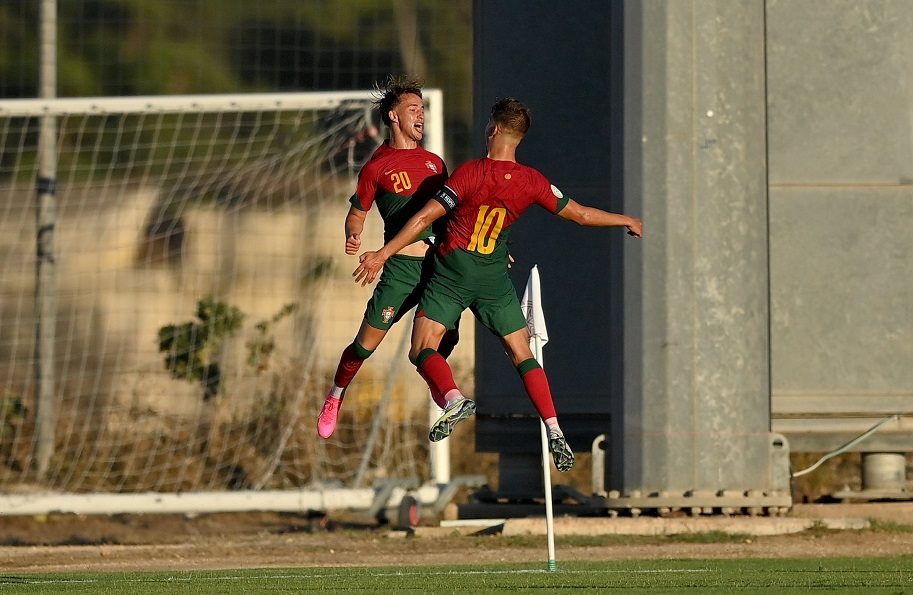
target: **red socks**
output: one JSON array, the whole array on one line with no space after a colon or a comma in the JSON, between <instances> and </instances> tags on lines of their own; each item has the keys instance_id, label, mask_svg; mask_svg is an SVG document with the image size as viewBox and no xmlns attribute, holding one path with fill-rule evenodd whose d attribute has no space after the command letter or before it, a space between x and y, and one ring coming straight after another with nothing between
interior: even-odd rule
<instances>
[{"instance_id":1,"label":"red socks","mask_svg":"<svg viewBox=\"0 0 913 595\"><path fill-rule=\"evenodd\" d=\"M443 358L433 350L426 350L437 356L430 364L426 364L424 369L420 364L417 370L429 386L432 398L437 405L443 409L447 403L442 395L452 388L456 388L449 366ZM364 362L373 352L364 348L354 340L353 343L347 346L342 353L334 378L334 386L342 388L347 387L354 377ZM448 388L442 392L437 387L442 384ZM428 369L433 370L429 374Z\"/></svg>"},{"instance_id":2,"label":"red socks","mask_svg":"<svg viewBox=\"0 0 913 595\"><path fill-rule=\"evenodd\" d=\"M547 377L545 372L534 359L529 359L517 366L517 369L520 374L529 397L540 416L543 420L556 417L556 413Z\"/></svg>"},{"instance_id":3,"label":"red socks","mask_svg":"<svg viewBox=\"0 0 913 595\"><path fill-rule=\"evenodd\" d=\"M443 357L434 349L429 348L422 351L416 359L416 366L419 372L428 384L434 398L435 391L439 397L446 394L451 390L457 389L450 366ZM436 397L435 402L440 404Z\"/></svg>"},{"instance_id":4,"label":"red socks","mask_svg":"<svg viewBox=\"0 0 913 595\"><path fill-rule=\"evenodd\" d=\"M373 350L367 350L353 340L353 343L346 347L341 356L334 379L334 385L344 388L348 386L364 362L373 352Z\"/></svg>"},{"instance_id":5,"label":"red socks","mask_svg":"<svg viewBox=\"0 0 913 595\"><path fill-rule=\"evenodd\" d=\"M421 368L417 368L418 373L425 381L428 384L431 398L440 409L446 409L447 402L443 395L434 387L432 382L427 375Z\"/></svg>"}]
</instances>

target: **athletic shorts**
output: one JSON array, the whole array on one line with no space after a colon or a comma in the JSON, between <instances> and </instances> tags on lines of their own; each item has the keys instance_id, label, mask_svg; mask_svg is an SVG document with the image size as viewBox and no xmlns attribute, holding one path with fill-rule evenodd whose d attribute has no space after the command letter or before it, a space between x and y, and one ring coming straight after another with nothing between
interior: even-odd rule
<instances>
[{"instance_id":1,"label":"athletic shorts","mask_svg":"<svg viewBox=\"0 0 913 595\"><path fill-rule=\"evenodd\" d=\"M442 256L436 256L433 271L419 302L419 311L423 316L440 323L449 329L455 328L461 314L467 307L471 310L479 322L499 337L504 337L526 326L526 320L523 315L515 289L508 275L507 263L500 260L490 260L478 257L463 250L458 249Z\"/></svg>"},{"instance_id":2,"label":"athletic shorts","mask_svg":"<svg viewBox=\"0 0 913 595\"><path fill-rule=\"evenodd\" d=\"M386 331L407 312L415 306L430 274L433 263L431 253L426 257L395 255L386 261L382 270L380 278L367 305L364 318L371 326Z\"/></svg>"}]
</instances>

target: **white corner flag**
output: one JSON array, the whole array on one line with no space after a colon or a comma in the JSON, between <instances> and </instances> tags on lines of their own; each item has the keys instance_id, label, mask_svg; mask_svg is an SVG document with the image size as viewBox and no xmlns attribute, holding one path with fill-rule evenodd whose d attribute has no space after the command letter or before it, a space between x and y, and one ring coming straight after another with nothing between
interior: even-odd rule
<instances>
[{"instance_id":1,"label":"white corner flag","mask_svg":"<svg viewBox=\"0 0 913 595\"><path fill-rule=\"evenodd\" d=\"M535 264L531 270L521 301L521 308L524 314L530 338L530 347L539 365L544 367L542 354L542 350L549 339L541 302L541 294L538 268ZM557 571L557 563L555 553L555 547L551 480L550 475L551 463L549 455L547 430L544 421L540 420L540 428L543 472L543 481L546 510L546 518L548 553L548 571Z\"/></svg>"},{"instance_id":2,"label":"white corner flag","mask_svg":"<svg viewBox=\"0 0 913 595\"><path fill-rule=\"evenodd\" d=\"M527 328L530 336L530 342L537 360L542 366L541 351L549 339L543 311L541 304L541 294L539 273L537 265L533 265L521 301L521 308L526 319Z\"/></svg>"}]
</instances>

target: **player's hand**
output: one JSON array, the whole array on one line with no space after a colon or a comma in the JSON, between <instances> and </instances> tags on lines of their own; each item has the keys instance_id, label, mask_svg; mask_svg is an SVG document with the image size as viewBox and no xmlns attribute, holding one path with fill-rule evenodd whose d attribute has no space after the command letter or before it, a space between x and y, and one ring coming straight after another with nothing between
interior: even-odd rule
<instances>
[{"instance_id":1,"label":"player's hand","mask_svg":"<svg viewBox=\"0 0 913 595\"><path fill-rule=\"evenodd\" d=\"M351 255L356 255L361 246L361 239L360 234L353 233L346 238L345 249L346 254Z\"/></svg>"},{"instance_id":2,"label":"player's hand","mask_svg":"<svg viewBox=\"0 0 913 595\"><path fill-rule=\"evenodd\" d=\"M626 226L628 235L638 238L643 238L643 225L641 220L636 218L631 218L632 222Z\"/></svg>"},{"instance_id":3,"label":"player's hand","mask_svg":"<svg viewBox=\"0 0 913 595\"><path fill-rule=\"evenodd\" d=\"M364 286L373 282L382 268L386 259L382 257L378 250L373 252L365 252L359 256L360 264L351 275L355 278L355 282Z\"/></svg>"},{"instance_id":4,"label":"player's hand","mask_svg":"<svg viewBox=\"0 0 913 595\"><path fill-rule=\"evenodd\" d=\"M515 261L515 260L511 254L508 254L508 263L507 268L510 269L511 269L513 264Z\"/></svg>"}]
</instances>

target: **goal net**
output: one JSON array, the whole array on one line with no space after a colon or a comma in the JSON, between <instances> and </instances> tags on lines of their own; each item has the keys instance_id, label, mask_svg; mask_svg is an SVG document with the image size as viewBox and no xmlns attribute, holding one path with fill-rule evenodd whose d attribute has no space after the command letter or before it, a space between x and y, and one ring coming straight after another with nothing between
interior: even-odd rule
<instances>
[{"instance_id":1,"label":"goal net","mask_svg":"<svg viewBox=\"0 0 913 595\"><path fill-rule=\"evenodd\" d=\"M423 383L404 359L409 324L399 324L360 372L347 395L336 433L328 442L316 436L316 419L341 351L353 338L372 288L359 288L350 278L357 261L343 252L343 222L359 167L384 138L368 92L65 99L0 101L0 492L5 495L170 492L299 490L312 486L368 487L385 478L429 479L428 398ZM53 286L36 287L36 211L40 124L49 115L56 121L56 163ZM40 324L35 292L53 292L56 302L53 324L53 429L53 447L44 472L36 472L36 324ZM427 93L426 147L442 154L441 95L435 89ZM382 244L382 223L374 214L366 227L365 249Z\"/></svg>"}]
</instances>

